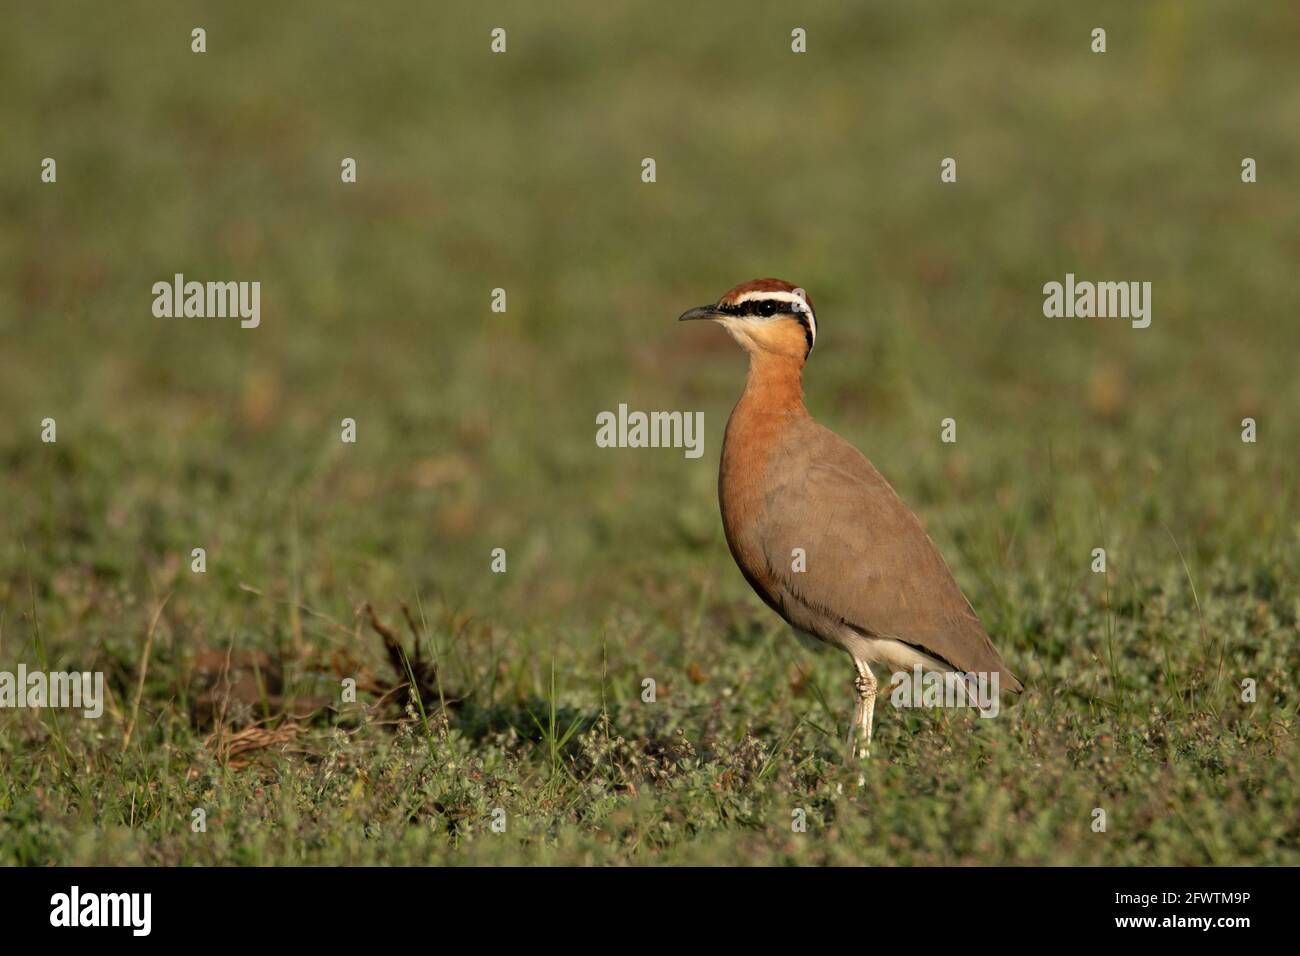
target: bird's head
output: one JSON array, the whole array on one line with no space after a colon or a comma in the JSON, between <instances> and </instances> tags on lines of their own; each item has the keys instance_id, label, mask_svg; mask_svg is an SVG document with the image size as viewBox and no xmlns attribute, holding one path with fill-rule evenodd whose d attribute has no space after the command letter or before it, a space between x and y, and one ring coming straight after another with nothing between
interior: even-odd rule
<instances>
[{"instance_id":1,"label":"bird's head","mask_svg":"<svg viewBox=\"0 0 1300 956\"><path fill-rule=\"evenodd\" d=\"M782 280L767 278L751 280L734 287L713 304L693 308L681 315L679 320L710 320L720 323L745 350L753 355L772 354L793 358L802 364L814 345L817 329L815 314L811 300L803 289Z\"/></svg>"}]
</instances>

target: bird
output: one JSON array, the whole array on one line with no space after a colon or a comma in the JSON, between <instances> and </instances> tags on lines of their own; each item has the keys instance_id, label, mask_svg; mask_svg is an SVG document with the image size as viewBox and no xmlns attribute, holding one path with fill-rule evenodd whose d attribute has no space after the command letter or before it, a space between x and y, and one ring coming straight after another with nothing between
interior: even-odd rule
<instances>
[{"instance_id":1,"label":"bird","mask_svg":"<svg viewBox=\"0 0 1300 956\"><path fill-rule=\"evenodd\" d=\"M1025 687L1007 667L923 526L882 475L856 447L813 419L804 404L803 371L817 338L818 324L812 299L804 289L782 280L767 277L738 284L714 303L686 310L678 321L705 320L720 324L750 357L746 385L725 427L717 491L728 550L753 591L804 640L844 650L853 661L856 698L847 744L848 760L869 758L878 681L872 666L915 672L982 675L995 688L1019 695Z\"/></svg>"}]
</instances>

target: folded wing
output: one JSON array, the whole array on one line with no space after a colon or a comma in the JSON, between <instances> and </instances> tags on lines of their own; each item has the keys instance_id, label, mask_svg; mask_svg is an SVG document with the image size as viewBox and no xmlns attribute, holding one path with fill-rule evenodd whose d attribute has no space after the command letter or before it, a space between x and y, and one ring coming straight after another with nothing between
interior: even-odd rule
<instances>
[{"instance_id":1,"label":"folded wing","mask_svg":"<svg viewBox=\"0 0 1300 956\"><path fill-rule=\"evenodd\" d=\"M761 520L765 557L780 600L788 606L800 603L806 615L836 618L865 635L900 640L962 671L999 672L1003 688L1020 691L1020 682L1010 673L920 522L881 475L856 448L809 418L795 425L797 433L775 453L783 459L773 463L769 473L787 476L768 490ZM802 548L806 556L806 570L793 571L791 555L794 548Z\"/></svg>"}]
</instances>

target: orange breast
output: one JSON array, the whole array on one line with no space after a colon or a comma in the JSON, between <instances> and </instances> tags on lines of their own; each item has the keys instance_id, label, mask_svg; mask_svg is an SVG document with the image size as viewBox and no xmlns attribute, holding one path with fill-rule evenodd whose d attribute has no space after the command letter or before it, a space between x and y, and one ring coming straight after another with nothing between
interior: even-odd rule
<instances>
[{"instance_id":1,"label":"orange breast","mask_svg":"<svg viewBox=\"0 0 1300 956\"><path fill-rule=\"evenodd\" d=\"M725 536L734 559L751 586L774 610L781 611L774 598L775 590L768 571L759 531L765 497L775 482L770 469L793 416L808 415L802 403L801 371L796 363L754 356L745 390L730 417L724 439L719 476L719 500Z\"/></svg>"}]
</instances>

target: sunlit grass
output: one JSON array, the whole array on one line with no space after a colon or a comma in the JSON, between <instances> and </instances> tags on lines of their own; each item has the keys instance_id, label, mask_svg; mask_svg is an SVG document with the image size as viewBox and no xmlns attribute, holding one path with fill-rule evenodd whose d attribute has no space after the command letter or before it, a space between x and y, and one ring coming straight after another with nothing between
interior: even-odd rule
<instances>
[{"instance_id":1,"label":"sunlit grass","mask_svg":"<svg viewBox=\"0 0 1300 956\"><path fill-rule=\"evenodd\" d=\"M1297 863L1300 841L1295 743L1300 546L1295 463L1300 442L1296 255L1300 15L1288 5L1113 3L1082 10L958 4L662 4L631 10L573 1L411 10L407 4L248 6L19 6L0 38L4 146L0 158L0 665L105 670L114 698L97 723L53 711L0 712L0 861L26 863L720 863ZM802 283L818 303L819 335L805 381L809 409L864 450L919 514L1029 694L996 720L881 708L866 784L841 763L852 687L846 659L804 651L750 592L728 556L717 516L716 469L724 421L743 383L744 361L719 330L678 327L674 317L744 279L773 273ZM266 651L283 667L289 701L336 689L331 662L385 674L384 654L360 611L368 601L386 621L411 607L418 646L438 664L438 691L396 715L367 696L241 770L224 762L192 720L199 652ZM260 328L152 318L150 286L174 275L263 282ZM1153 282L1153 326L1043 318L1041 287L1064 276ZM705 412L705 455L596 447L595 416L619 405ZM498 20L511 31L507 56L486 52ZM190 54L189 29L205 20L210 52ZM1086 52L1096 22L1109 28L1108 54ZM787 52L793 25L808 29L809 54ZM42 157L58 158L58 184L38 182ZM358 159L358 184L339 182L341 157ZM958 183L938 182L942 157L958 159ZM1259 182L1239 181L1243 156L1259 160ZM343 417L358 421L356 445L338 441ZM644 156L657 158L658 182L639 182ZM944 417L957 419L958 443L938 441ZM43 418L57 419L58 443L39 442ZM1240 442L1242 418L1258 421L1259 442ZM191 574L189 553L201 545L209 571ZM1107 549L1107 574L1089 571L1095 547ZM508 573L489 570L496 547L509 553ZM496 287L508 290L508 312L489 310ZM808 833L791 833L792 810L806 811Z\"/></svg>"}]
</instances>

